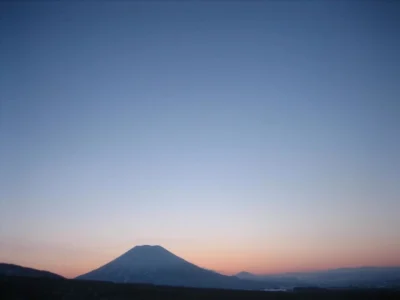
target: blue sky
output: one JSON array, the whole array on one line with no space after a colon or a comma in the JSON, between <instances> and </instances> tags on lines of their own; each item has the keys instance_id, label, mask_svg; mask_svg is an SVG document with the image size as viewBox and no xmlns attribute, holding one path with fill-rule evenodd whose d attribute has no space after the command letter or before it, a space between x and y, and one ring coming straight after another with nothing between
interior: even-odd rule
<instances>
[{"instance_id":1,"label":"blue sky","mask_svg":"<svg viewBox=\"0 0 400 300\"><path fill-rule=\"evenodd\" d=\"M400 62L399 17L400 7L397 3L308 1L273 1L264 3L106 3L0 3L0 244L0 260L42 267L72 276L95 267L137 244L160 244L195 263L227 273L242 271L269 272L338 266L399 264L400 238L398 213L400 209L400 138Z\"/></svg>"}]
</instances>

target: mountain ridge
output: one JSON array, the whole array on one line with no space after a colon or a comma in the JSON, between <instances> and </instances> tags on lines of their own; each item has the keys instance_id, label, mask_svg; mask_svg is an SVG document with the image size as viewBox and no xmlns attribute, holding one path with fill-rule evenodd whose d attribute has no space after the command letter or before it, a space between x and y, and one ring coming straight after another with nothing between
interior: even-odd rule
<instances>
[{"instance_id":1,"label":"mountain ridge","mask_svg":"<svg viewBox=\"0 0 400 300\"><path fill-rule=\"evenodd\" d=\"M295 272L276 274L271 274L259 275L244 271L237 273L235 276L239 278L244 279L262 282L272 282L270 281L281 282L281 286L315 286L327 288L332 288L353 286L362 287L375 287L400 286L400 267L393 266L391 267L365 267L341 268L315 271L301 272Z\"/></svg>"},{"instance_id":2,"label":"mountain ridge","mask_svg":"<svg viewBox=\"0 0 400 300\"><path fill-rule=\"evenodd\" d=\"M134 247L111 261L89 272L79 276L75 279L84 280L108 281L120 283L149 283L159 285L198 287L252 289L260 289L269 284L264 282L262 284L258 282L242 280L234 276L227 276L200 267L174 254L168 250L158 245L143 245Z\"/></svg>"},{"instance_id":3,"label":"mountain ridge","mask_svg":"<svg viewBox=\"0 0 400 300\"><path fill-rule=\"evenodd\" d=\"M18 265L9 263L0 263L0 275L7 276L15 276L36 277L58 278L64 278L64 277L55 273L50 272L46 270L40 270L28 267Z\"/></svg>"}]
</instances>

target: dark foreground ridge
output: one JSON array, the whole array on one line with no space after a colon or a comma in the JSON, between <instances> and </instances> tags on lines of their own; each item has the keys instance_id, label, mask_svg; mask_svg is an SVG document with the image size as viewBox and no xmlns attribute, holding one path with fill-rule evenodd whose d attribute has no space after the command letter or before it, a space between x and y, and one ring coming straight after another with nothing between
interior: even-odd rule
<instances>
[{"instance_id":1,"label":"dark foreground ridge","mask_svg":"<svg viewBox=\"0 0 400 300\"><path fill-rule=\"evenodd\" d=\"M147 284L119 284L108 282L103 282L61 279L8 276L0 276L0 298L3 300L15 300L36 299L45 300L49 299L56 300L80 299L103 300L123 300L133 299L137 300L154 299L172 299L176 300L183 299L199 300L220 299L250 300L263 299L283 299L328 299L349 299L391 299L400 299L400 291L385 289L373 289L335 290L313 289L301 289L290 292L243 291L239 290L206 289L158 286Z\"/></svg>"},{"instance_id":2,"label":"dark foreground ridge","mask_svg":"<svg viewBox=\"0 0 400 300\"><path fill-rule=\"evenodd\" d=\"M0 263L0 275L11 276L17 276L36 277L57 278L63 278L63 277L57 274L47 271L39 270L31 268L19 266L17 265L4 263Z\"/></svg>"}]
</instances>

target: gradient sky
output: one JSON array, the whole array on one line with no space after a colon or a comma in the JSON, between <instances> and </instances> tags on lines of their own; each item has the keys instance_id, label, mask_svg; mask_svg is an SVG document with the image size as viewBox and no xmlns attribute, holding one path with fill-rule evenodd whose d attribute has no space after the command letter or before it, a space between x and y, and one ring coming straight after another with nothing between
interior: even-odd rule
<instances>
[{"instance_id":1,"label":"gradient sky","mask_svg":"<svg viewBox=\"0 0 400 300\"><path fill-rule=\"evenodd\" d=\"M138 244L159 244L195 264L227 274L245 270L257 273L268 273L368 265L400 265L400 3L395 1L296 1L193 3L124 3L97 2L67 4L57 3L0 3L0 261L45 269L70 277L84 273L112 259Z\"/></svg>"}]
</instances>

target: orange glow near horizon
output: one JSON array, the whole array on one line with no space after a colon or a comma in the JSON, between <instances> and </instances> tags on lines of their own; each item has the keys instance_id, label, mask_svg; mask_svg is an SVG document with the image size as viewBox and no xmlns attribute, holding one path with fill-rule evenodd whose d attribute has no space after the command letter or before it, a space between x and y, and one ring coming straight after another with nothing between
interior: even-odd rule
<instances>
[{"instance_id":1,"label":"orange glow near horizon","mask_svg":"<svg viewBox=\"0 0 400 300\"><path fill-rule=\"evenodd\" d=\"M311 238L296 238L288 236L278 237L271 236L267 239L268 243L247 239L225 238L224 242L209 238L188 240L172 239L138 239L133 242L123 240L116 237L104 238L87 238L85 243L74 245L68 240L68 236L64 235L64 242L47 242L36 240L18 240L14 239L4 240L0 249L0 262L12 263L23 266L50 271L69 278L73 278L93 270L111 261L135 246L145 244L162 246L174 254L200 267L212 270L227 275L232 275L242 271L251 272L257 274L266 274L320 270L347 267L374 266L400 266L400 244L397 240L383 237L372 240L368 238L342 238L327 237L315 239Z\"/></svg>"},{"instance_id":2,"label":"orange glow near horizon","mask_svg":"<svg viewBox=\"0 0 400 300\"><path fill-rule=\"evenodd\" d=\"M273 274L291 272L302 272L322 270L349 267L374 266L400 266L400 261L392 256L392 259L388 258L371 262L360 261L352 263L348 262L340 263L329 262L312 263L308 264L304 263L300 263L296 260L282 262L282 260L270 261L267 263L258 265L254 262L233 260L234 264L228 257L223 260L191 260L191 262L201 267L212 270L227 275L233 275L243 271L247 271L256 274ZM39 263L25 264L26 267L47 270L63 276L67 278L73 278L93 270L103 265L115 257L93 257L91 258L82 258L70 264L66 262L62 265L56 264L41 264ZM18 264L15 260L13 263Z\"/></svg>"},{"instance_id":3,"label":"orange glow near horizon","mask_svg":"<svg viewBox=\"0 0 400 300\"><path fill-rule=\"evenodd\" d=\"M400 266L400 260L397 251L365 251L363 253L347 251L318 252L303 252L299 250L296 255L287 251L254 251L237 249L229 252L225 247L210 249L203 251L179 248L173 249L166 247L171 252L201 267L213 270L226 275L232 275L242 271L246 271L258 274L265 274L310 271L348 267L373 266ZM30 254L20 255L13 257L10 254L8 259L2 255L1 261L53 272L68 278L73 278L97 268L112 260L126 251L128 249L114 249L107 251L79 251L73 252L61 251L57 253L48 250L36 251Z\"/></svg>"}]
</instances>

